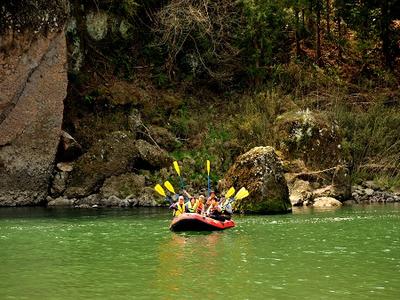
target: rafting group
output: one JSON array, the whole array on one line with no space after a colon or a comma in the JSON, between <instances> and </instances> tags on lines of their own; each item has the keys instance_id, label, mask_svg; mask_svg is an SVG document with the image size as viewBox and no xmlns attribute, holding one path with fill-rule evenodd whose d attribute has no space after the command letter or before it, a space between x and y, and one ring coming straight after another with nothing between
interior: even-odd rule
<instances>
[{"instance_id":1,"label":"rafting group","mask_svg":"<svg viewBox=\"0 0 400 300\"><path fill-rule=\"evenodd\" d=\"M210 191L210 163L207 159L208 185L208 198L201 194L197 197L191 196L184 188L183 180L180 174L180 169L178 164L175 160L173 164L181 182L181 194L177 194L170 181L165 181L164 185L171 194L167 195L161 184L156 184L155 191L171 203L170 207L173 211L173 219L169 228L173 231L188 231L219 230L234 227L235 223L231 219L233 211L232 204L234 201L242 199L248 196L249 192L243 187L233 196L236 193L234 187L229 188L225 195L218 199L216 195L215 191Z\"/></svg>"}]
</instances>

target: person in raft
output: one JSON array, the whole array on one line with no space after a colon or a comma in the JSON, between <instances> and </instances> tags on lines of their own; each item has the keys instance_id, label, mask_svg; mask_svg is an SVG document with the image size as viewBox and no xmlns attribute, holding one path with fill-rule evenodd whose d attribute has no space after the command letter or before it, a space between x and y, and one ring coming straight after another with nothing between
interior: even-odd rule
<instances>
[{"instance_id":1,"label":"person in raft","mask_svg":"<svg viewBox=\"0 0 400 300\"><path fill-rule=\"evenodd\" d=\"M211 191L210 194L210 195L207 199L206 203L205 204L205 211L207 212L209 209L211 205L212 199L214 199L215 198L218 203L218 197L217 199L215 191Z\"/></svg>"},{"instance_id":2,"label":"person in raft","mask_svg":"<svg viewBox=\"0 0 400 300\"><path fill-rule=\"evenodd\" d=\"M210 199L210 205L206 213L207 216L216 220L223 221L225 220L225 218L222 214L222 208L220 207L216 197L214 197Z\"/></svg>"},{"instance_id":3,"label":"person in raft","mask_svg":"<svg viewBox=\"0 0 400 300\"><path fill-rule=\"evenodd\" d=\"M190 201L186 203L186 208L187 206L186 212L202 214L204 213L204 205L205 199L204 195L200 195L198 199L194 199L196 198L192 196L185 190L184 189L184 193L190 200Z\"/></svg>"},{"instance_id":4,"label":"person in raft","mask_svg":"<svg viewBox=\"0 0 400 300\"><path fill-rule=\"evenodd\" d=\"M184 200L184 197L181 195L180 195L177 202L172 204L172 205L168 208L173 209L173 216L176 217L177 217L182 214L186 212L186 208Z\"/></svg>"},{"instance_id":5,"label":"person in raft","mask_svg":"<svg viewBox=\"0 0 400 300\"><path fill-rule=\"evenodd\" d=\"M189 197L189 201L188 202L187 201L185 205L186 209L186 212L191 213L196 213L197 211L198 202L196 201L195 197L191 197L193 196Z\"/></svg>"},{"instance_id":6,"label":"person in raft","mask_svg":"<svg viewBox=\"0 0 400 300\"><path fill-rule=\"evenodd\" d=\"M220 205L221 210L221 214L225 219L226 220L230 220L232 216L233 212L232 206L231 205L231 201L230 203L229 199L225 199L224 197L221 197L219 207Z\"/></svg>"},{"instance_id":7,"label":"person in raft","mask_svg":"<svg viewBox=\"0 0 400 300\"><path fill-rule=\"evenodd\" d=\"M205 212L205 197L204 195L200 195L198 199L196 200L198 201L197 212L198 214L202 214L202 216Z\"/></svg>"}]
</instances>

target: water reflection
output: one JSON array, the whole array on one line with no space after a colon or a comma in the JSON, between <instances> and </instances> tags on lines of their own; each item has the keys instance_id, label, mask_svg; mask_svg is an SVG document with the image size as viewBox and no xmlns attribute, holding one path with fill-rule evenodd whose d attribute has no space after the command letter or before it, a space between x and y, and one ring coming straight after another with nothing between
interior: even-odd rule
<instances>
[{"instance_id":1,"label":"water reflection","mask_svg":"<svg viewBox=\"0 0 400 300\"><path fill-rule=\"evenodd\" d=\"M171 294L177 294L182 293L192 288L191 285L200 284L195 280L199 275L199 270L206 270L207 276L214 278L220 271L217 264L212 263L219 259L219 252L223 235L221 232L208 232L206 233L183 233L179 234L171 233L167 239L159 245L158 265L156 278L157 288L169 290Z\"/></svg>"}]
</instances>

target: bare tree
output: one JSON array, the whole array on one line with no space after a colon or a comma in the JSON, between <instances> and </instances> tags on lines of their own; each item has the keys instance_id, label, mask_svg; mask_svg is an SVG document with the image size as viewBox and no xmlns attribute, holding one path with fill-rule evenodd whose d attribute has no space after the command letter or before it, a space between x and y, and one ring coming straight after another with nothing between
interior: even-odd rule
<instances>
[{"instance_id":1,"label":"bare tree","mask_svg":"<svg viewBox=\"0 0 400 300\"><path fill-rule=\"evenodd\" d=\"M173 75L179 55L183 53L190 53L193 66L193 68L200 66L212 77L218 79L225 79L232 76L232 72L235 66L239 51L234 45L234 33L241 20L238 5L235 1L227 0L172 0L165 6L161 8L155 17L153 31L158 35L157 44L166 47L168 54L167 60L165 66L171 78Z\"/></svg>"}]
</instances>

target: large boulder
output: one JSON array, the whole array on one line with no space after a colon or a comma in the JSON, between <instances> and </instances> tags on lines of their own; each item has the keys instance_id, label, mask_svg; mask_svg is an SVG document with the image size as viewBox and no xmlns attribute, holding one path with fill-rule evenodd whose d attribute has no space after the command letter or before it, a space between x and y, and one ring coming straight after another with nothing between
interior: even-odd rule
<instances>
[{"instance_id":1,"label":"large boulder","mask_svg":"<svg viewBox=\"0 0 400 300\"><path fill-rule=\"evenodd\" d=\"M148 132L145 132L148 134L144 134L144 139L151 143L155 142L161 147L169 151L173 151L176 148L179 143L175 135L165 128L157 126L152 125L148 127Z\"/></svg>"},{"instance_id":2,"label":"large boulder","mask_svg":"<svg viewBox=\"0 0 400 300\"><path fill-rule=\"evenodd\" d=\"M82 148L81 146L71 135L64 131L63 132L62 130L61 135L60 143L58 147L57 160L60 161L71 161L75 159L80 156L82 152Z\"/></svg>"},{"instance_id":3,"label":"large boulder","mask_svg":"<svg viewBox=\"0 0 400 300\"><path fill-rule=\"evenodd\" d=\"M160 146L153 145L143 140L137 140L136 145L140 158L141 163L137 167L141 169L159 169L163 167L169 166L172 161L167 152L159 147Z\"/></svg>"},{"instance_id":4,"label":"large boulder","mask_svg":"<svg viewBox=\"0 0 400 300\"><path fill-rule=\"evenodd\" d=\"M104 180L110 177L120 175L134 169L158 169L169 165L171 160L167 152L143 140L136 140L134 135L130 132L121 131L117 131L112 133L106 138L97 142L83 155L77 160L72 171L69 176L68 185L65 194L69 197L83 197L98 192L103 184Z\"/></svg>"},{"instance_id":5,"label":"large boulder","mask_svg":"<svg viewBox=\"0 0 400 300\"><path fill-rule=\"evenodd\" d=\"M343 159L343 155L341 147L342 138L338 126L332 122L323 114L306 110L304 111L288 112L278 117L276 121L276 137L278 142L277 146L289 160L298 159L303 160L308 167L315 168L327 168L338 165Z\"/></svg>"},{"instance_id":6,"label":"large boulder","mask_svg":"<svg viewBox=\"0 0 400 300\"><path fill-rule=\"evenodd\" d=\"M106 178L124 173L131 169L139 157L138 150L136 146L136 141L133 135L129 132L118 131L110 134L106 139L98 141L84 154L77 160L72 171L69 176L68 186L66 192L67 197L82 197L97 192Z\"/></svg>"},{"instance_id":7,"label":"large boulder","mask_svg":"<svg viewBox=\"0 0 400 300\"><path fill-rule=\"evenodd\" d=\"M336 198L343 200L348 200L351 196L351 177L349 169L343 166L339 165L340 166L337 166L333 175L332 181L332 185L334 190L335 199Z\"/></svg>"},{"instance_id":8,"label":"large boulder","mask_svg":"<svg viewBox=\"0 0 400 300\"><path fill-rule=\"evenodd\" d=\"M139 175L130 173L126 173L118 176L113 176L106 179L100 191L103 198L108 198L111 196L115 196L122 199L129 197L141 195L139 194L145 186L145 178L143 175Z\"/></svg>"},{"instance_id":9,"label":"large boulder","mask_svg":"<svg viewBox=\"0 0 400 300\"><path fill-rule=\"evenodd\" d=\"M326 207L338 207L342 206L342 203L338 200L334 198L330 197L318 197L320 198L315 198L314 201L313 207L323 208Z\"/></svg>"},{"instance_id":10,"label":"large boulder","mask_svg":"<svg viewBox=\"0 0 400 300\"><path fill-rule=\"evenodd\" d=\"M302 206L303 204L307 205L312 199L313 194L312 192L312 188L310 182L299 179L298 179L291 185L289 185L289 190L290 194L289 198L292 205L295 206Z\"/></svg>"},{"instance_id":11,"label":"large boulder","mask_svg":"<svg viewBox=\"0 0 400 300\"><path fill-rule=\"evenodd\" d=\"M274 148L270 147L256 147L237 158L235 163L228 171L221 182L220 188L226 189L232 186L239 188L243 186L247 188L250 192L250 196L234 203L234 209L242 212L265 213L285 213L289 211L291 207L289 196L288 187L284 176L282 164L275 152Z\"/></svg>"},{"instance_id":12,"label":"large boulder","mask_svg":"<svg viewBox=\"0 0 400 300\"><path fill-rule=\"evenodd\" d=\"M22 2L4 3L0 13L0 206L9 205L31 205L45 202L56 152L60 137L63 114L63 102L67 94L66 45L64 33L61 29L66 15L66 1L56 0L49 4L45 1L38 1L28 7ZM46 21L41 20L47 15Z\"/></svg>"}]
</instances>

